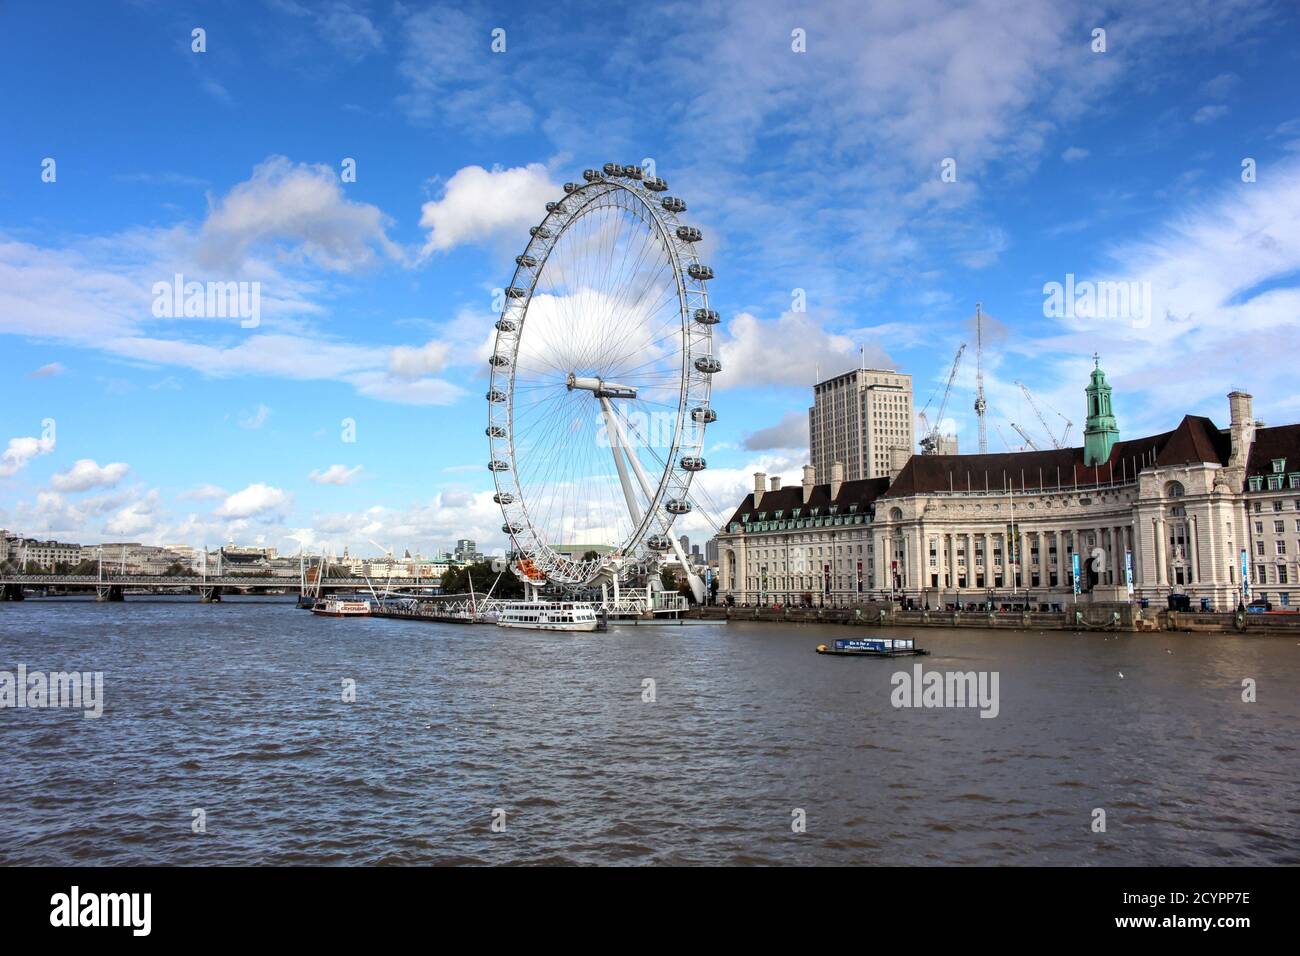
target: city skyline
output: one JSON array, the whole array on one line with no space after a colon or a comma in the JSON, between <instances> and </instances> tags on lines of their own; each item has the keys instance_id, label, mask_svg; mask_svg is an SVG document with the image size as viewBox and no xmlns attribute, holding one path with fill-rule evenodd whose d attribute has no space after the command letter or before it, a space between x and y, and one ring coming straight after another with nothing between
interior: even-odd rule
<instances>
[{"instance_id":1,"label":"city skyline","mask_svg":"<svg viewBox=\"0 0 1300 956\"><path fill-rule=\"evenodd\" d=\"M1014 381L1079 423L1084 376L1098 350L1126 404L1119 409L1126 437L1170 430L1186 411L1222 418L1222 394L1241 383L1270 424L1298 418L1285 350L1265 347L1295 332L1300 264L1300 119L1285 93L1297 74L1294 15L1272 4L1204 4L1178 25L1151 3L1094 15L1031 2L1015 20L974 6L927 5L877 22L847 6L818 13L681 11L692 19L638 11L619 42L527 9L409 10L339 3L317 13L285 1L239 16L83 9L56 43L30 42L0 68L44 87L42 108L17 100L2 107L12 141L25 145L0 157L0 337L5 351L0 526L34 537L305 547L366 547L369 539L425 552L467 535L492 552L505 547L487 463L483 393L497 290L548 202L587 166L647 160L691 201L716 277L720 360L702 489L726 512L760 470L794 482L807 459L807 412L813 381L865 364L911 373L918 407L942 383L979 300L990 318L984 368L992 421L1031 420ZM257 314L184 318L183 297L158 294L184 281L259 283ZM971 355L959 371L949 415L963 449L975 449ZM631 101L660 89L709 109L707 129L682 112L649 117ZM1081 297L1112 281L1135 295L1091 319ZM32 12L4 11L13 35L39 37L55 28ZM257 40L259 28L292 29L295 41L276 46ZM673 528L704 541L708 524L691 514ZM143 74L114 71L127 60L151 63ZM867 38L848 36L838 23L859 21ZM192 50L194 28L205 30L205 50Z\"/></svg>"}]
</instances>

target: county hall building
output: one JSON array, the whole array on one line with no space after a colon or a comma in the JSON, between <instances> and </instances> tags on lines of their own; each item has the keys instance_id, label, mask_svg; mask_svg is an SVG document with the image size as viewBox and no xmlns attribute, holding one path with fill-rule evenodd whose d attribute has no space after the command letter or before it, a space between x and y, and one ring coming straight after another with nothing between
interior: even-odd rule
<instances>
[{"instance_id":1,"label":"county hall building","mask_svg":"<svg viewBox=\"0 0 1300 956\"><path fill-rule=\"evenodd\" d=\"M806 465L801 486L782 487L780 479L756 474L755 485L718 536L720 599L729 603L849 606L875 600L897 600L935 608L988 604L1062 610L1073 601L1120 602L1145 599L1162 607L1170 595L1185 595L1190 607L1226 610L1262 597L1278 608L1300 597L1300 425L1263 428L1252 417L1250 395L1236 390L1228 396L1230 425L1223 430L1206 417L1186 416L1171 432L1121 441L1108 382L1098 363L1087 386L1087 421L1083 447L976 455L897 455L888 476L847 480L838 461L824 477Z\"/></svg>"}]
</instances>

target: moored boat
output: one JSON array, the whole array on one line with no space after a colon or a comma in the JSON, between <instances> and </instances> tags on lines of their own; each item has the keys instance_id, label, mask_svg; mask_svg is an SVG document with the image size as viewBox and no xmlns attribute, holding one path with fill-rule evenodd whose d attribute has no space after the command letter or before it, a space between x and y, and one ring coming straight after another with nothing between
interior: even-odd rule
<instances>
[{"instance_id":1,"label":"moored boat","mask_svg":"<svg viewBox=\"0 0 1300 956\"><path fill-rule=\"evenodd\" d=\"M573 602L512 602L500 605L497 614L497 624L501 627L561 631L595 631L599 627L595 607L589 603Z\"/></svg>"},{"instance_id":2,"label":"moored boat","mask_svg":"<svg viewBox=\"0 0 1300 956\"><path fill-rule=\"evenodd\" d=\"M369 616L372 610L370 601L362 601L328 598L316 602L311 609L313 614L324 616L347 617Z\"/></svg>"},{"instance_id":3,"label":"moored boat","mask_svg":"<svg viewBox=\"0 0 1300 956\"><path fill-rule=\"evenodd\" d=\"M819 654L847 656L891 657L908 656L924 656L930 653L926 650L916 647L914 639L867 638L863 639L836 639L831 647L822 643L815 648Z\"/></svg>"}]
</instances>

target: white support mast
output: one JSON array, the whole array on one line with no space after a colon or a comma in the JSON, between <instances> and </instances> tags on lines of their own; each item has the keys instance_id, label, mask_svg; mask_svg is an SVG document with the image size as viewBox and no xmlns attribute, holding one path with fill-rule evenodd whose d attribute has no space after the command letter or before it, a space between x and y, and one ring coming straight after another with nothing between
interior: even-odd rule
<instances>
[{"instance_id":1,"label":"white support mast","mask_svg":"<svg viewBox=\"0 0 1300 956\"><path fill-rule=\"evenodd\" d=\"M593 389L596 393L609 429L611 446L624 494L633 522L639 524L641 513L623 462L624 455L630 464L647 502L653 502L654 496L647 477L639 459L632 451L622 424L609 402L603 382L600 388ZM697 603L704 604L704 583L692 569L679 540L671 534L667 535L686 576ZM584 387L580 384L572 387Z\"/></svg>"}]
</instances>

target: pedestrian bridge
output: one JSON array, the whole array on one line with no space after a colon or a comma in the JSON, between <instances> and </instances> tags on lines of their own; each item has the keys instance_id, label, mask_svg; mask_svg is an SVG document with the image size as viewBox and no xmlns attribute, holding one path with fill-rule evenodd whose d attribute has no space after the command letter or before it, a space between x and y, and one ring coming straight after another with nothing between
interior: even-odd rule
<instances>
[{"instance_id":1,"label":"pedestrian bridge","mask_svg":"<svg viewBox=\"0 0 1300 956\"><path fill-rule=\"evenodd\" d=\"M196 590L204 601L216 600L224 590L237 589L267 590L278 589L306 594L334 590L355 591L369 589L365 579L353 577L328 577L319 582L304 582L300 577L229 574L154 575L135 573L111 573L107 571L99 575L10 573L0 574L0 600L22 600L24 589L94 590L99 600L123 600L124 589L136 588ZM390 592L416 593L440 588L440 578L385 581L382 590Z\"/></svg>"}]
</instances>

